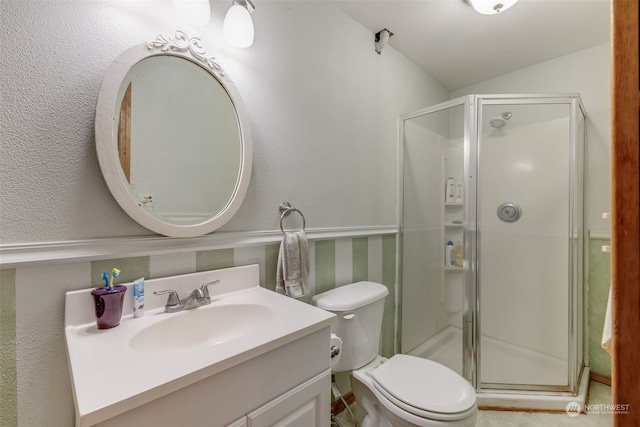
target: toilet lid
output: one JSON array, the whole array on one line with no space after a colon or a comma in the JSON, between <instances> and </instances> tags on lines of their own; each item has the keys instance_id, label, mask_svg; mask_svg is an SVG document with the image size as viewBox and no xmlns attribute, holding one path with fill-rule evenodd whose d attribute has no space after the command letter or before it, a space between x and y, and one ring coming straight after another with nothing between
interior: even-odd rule
<instances>
[{"instance_id":1,"label":"toilet lid","mask_svg":"<svg viewBox=\"0 0 640 427\"><path fill-rule=\"evenodd\" d=\"M412 356L398 354L394 356L378 368L374 370L372 375L378 390L403 403L403 407L410 411L412 407L419 411L426 411L434 413L451 414L467 411L475 405L476 399L475 391L465 379L452 370L436 362Z\"/></svg>"}]
</instances>

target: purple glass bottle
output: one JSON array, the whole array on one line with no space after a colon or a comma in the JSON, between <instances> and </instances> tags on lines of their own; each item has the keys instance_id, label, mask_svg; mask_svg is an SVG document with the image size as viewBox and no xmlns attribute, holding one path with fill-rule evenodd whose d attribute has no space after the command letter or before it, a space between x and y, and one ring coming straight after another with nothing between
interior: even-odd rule
<instances>
[{"instance_id":1,"label":"purple glass bottle","mask_svg":"<svg viewBox=\"0 0 640 427\"><path fill-rule=\"evenodd\" d=\"M109 329L119 325L123 309L124 298L127 288L126 286L116 285L111 291L107 287L97 288L91 291L93 298L97 325L98 329Z\"/></svg>"}]
</instances>

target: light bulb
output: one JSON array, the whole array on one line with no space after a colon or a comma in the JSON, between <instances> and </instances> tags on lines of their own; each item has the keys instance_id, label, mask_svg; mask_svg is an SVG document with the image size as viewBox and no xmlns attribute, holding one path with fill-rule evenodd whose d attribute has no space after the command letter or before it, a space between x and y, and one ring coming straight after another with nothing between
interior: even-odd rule
<instances>
[{"instance_id":1,"label":"light bulb","mask_svg":"<svg viewBox=\"0 0 640 427\"><path fill-rule=\"evenodd\" d=\"M202 26L208 24L210 19L210 5L208 0L173 0L174 10L180 20L187 24L195 26Z\"/></svg>"},{"instance_id":2,"label":"light bulb","mask_svg":"<svg viewBox=\"0 0 640 427\"><path fill-rule=\"evenodd\" d=\"M482 14L489 15L494 14L505 11L515 4L519 0L468 0L472 7L478 12Z\"/></svg>"},{"instance_id":3,"label":"light bulb","mask_svg":"<svg viewBox=\"0 0 640 427\"><path fill-rule=\"evenodd\" d=\"M225 17L223 25L224 38L231 44L237 47L246 48L252 45L254 37L254 28L250 13L244 5L234 4L228 11Z\"/></svg>"}]
</instances>

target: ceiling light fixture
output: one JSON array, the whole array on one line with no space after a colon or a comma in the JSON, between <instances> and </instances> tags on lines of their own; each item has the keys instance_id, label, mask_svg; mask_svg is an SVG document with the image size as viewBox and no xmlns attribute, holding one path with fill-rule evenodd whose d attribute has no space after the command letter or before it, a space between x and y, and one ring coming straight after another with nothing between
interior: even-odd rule
<instances>
[{"instance_id":1,"label":"ceiling light fixture","mask_svg":"<svg viewBox=\"0 0 640 427\"><path fill-rule=\"evenodd\" d=\"M225 17L223 25L223 31L225 39L231 44L240 48L246 48L252 45L254 38L254 28L252 19L250 14L256 9L250 0L233 0L232 5Z\"/></svg>"},{"instance_id":2,"label":"ceiling light fixture","mask_svg":"<svg viewBox=\"0 0 640 427\"><path fill-rule=\"evenodd\" d=\"M508 9L515 4L519 0L466 0L468 4L469 4L479 13L487 15L498 14L496 13L502 12Z\"/></svg>"}]
</instances>

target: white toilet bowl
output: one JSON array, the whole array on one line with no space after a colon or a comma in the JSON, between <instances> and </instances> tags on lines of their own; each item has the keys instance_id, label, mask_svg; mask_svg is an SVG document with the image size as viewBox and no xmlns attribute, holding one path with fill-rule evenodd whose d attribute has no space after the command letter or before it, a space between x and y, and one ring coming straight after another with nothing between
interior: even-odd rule
<instances>
[{"instance_id":1,"label":"white toilet bowl","mask_svg":"<svg viewBox=\"0 0 640 427\"><path fill-rule=\"evenodd\" d=\"M406 355L397 355L388 360L379 356L367 365L352 372L352 389L358 405L358 417L362 427L470 427L476 424L477 414L476 395L470 384L455 372L444 366L428 360Z\"/></svg>"},{"instance_id":2,"label":"white toilet bowl","mask_svg":"<svg viewBox=\"0 0 640 427\"><path fill-rule=\"evenodd\" d=\"M467 427L475 425L477 416L476 394L472 386L462 377L447 367L426 359L400 354L387 359L378 356L385 298L389 290L383 285L371 282L358 282L327 291L312 298L312 304L336 314L337 320L330 331L342 339L343 345L340 360L331 368L335 372L352 372L352 386L362 427Z\"/></svg>"}]
</instances>

